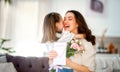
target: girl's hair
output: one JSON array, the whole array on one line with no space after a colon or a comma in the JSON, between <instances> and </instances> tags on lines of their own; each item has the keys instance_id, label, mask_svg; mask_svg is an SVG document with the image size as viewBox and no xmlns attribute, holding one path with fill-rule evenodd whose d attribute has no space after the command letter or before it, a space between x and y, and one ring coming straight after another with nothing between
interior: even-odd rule
<instances>
[{"instance_id":1,"label":"girl's hair","mask_svg":"<svg viewBox=\"0 0 120 72\"><path fill-rule=\"evenodd\" d=\"M49 13L45 16L43 26L43 34L42 43L44 43L50 41L50 42L57 41L58 38L56 36L56 32L57 28L56 27L56 23L60 21L60 14L55 12L50 12L52 13Z\"/></svg>"},{"instance_id":2,"label":"girl's hair","mask_svg":"<svg viewBox=\"0 0 120 72\"><path fill-rule=\"evenodd\" d=\"M91 42L93 46L94 45L96 44L95 39L97 38L93 35L92 34L91 30L89 29L85 20L81 13L75 10L70 10L65 13L68 13L70 12L74 14L75 19L78 24L78 33L81 34L85 34L86 36L86 40Z\"/></svg>"}]
</instances>

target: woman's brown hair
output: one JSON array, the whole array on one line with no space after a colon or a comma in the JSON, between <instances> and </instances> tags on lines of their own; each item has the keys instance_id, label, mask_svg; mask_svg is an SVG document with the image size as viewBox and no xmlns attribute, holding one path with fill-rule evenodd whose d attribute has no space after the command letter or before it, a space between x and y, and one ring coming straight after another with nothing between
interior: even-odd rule
<instances>
[{"instance_id":1,"label":"woman's brown hair","mask_svg":"<svg viewBox=\"0 0 120 72\"><path fill-rule=\"evenodd\" d=\"M86 37L86 40L91 42L93 46L94 45L96 44L95 39L97 38L93 35L92 34L91 30L89 29L85 20L81 13L75 10L70 10L65 13L70 13L68 12L73 13L77 23L78 23L78 33L81 34L85 34L86 35L85 39Z\"/></svg>"},{"instance_id":2,"label":"woman's brown hair","mask_svg":"<svg viewBox=\"0 0 120 72\"><path fill-rule=\"evenodd\" d=\"M42 43L44 43L50 41L50 42L57 41L58 38L56 36L56 29L57 31L56 27L56 23L60 21L60 14L55 12L50 12L52 13L49 13L45 16L43 26L43 34Z\"/></svg>"}]
</instances>

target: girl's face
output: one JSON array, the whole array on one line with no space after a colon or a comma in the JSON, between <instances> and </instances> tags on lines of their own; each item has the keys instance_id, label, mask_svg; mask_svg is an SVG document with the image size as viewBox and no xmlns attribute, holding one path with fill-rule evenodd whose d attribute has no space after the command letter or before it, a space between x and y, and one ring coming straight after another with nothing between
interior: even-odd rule
<instances>
[{"instance_id":1,"label":"girl's face","mask_svg":"<svg viewBox=\"0 0 120 72\"><path fill-rule=\"evenodd\" d=\"M75 18L74 14L71 12L69 12L65 15L63 23L64 27L64 29L71 32L75 34L79 33L78 32L77 29L78 31L77 27L78 29L78 25Z\"/></svg>"},{"instance_id":2,"label":"girl's face","mask_svg":"<svg viewBox=\"0 0 120 72\"><path fill-rule=\"evenodd\" d=\"M60 21L56 23L57 31L57 32L61 33L63 29L63 21L62 17L60 17Z\"/></svg>"}]
</instances>

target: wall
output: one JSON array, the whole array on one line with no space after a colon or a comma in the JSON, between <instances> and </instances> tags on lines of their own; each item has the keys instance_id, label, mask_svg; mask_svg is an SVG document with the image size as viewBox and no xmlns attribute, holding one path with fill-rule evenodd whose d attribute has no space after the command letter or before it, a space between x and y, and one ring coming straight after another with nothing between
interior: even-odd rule
<instances>
[{"instance_id":1,"label":"wall","mask_svg":"<svg viewBox=\"0 0 120 72\"><path fill-rule=\"evenodd\" d=\"M101 36L103 31L106 29L107 29L106 36L110 36L119 37L120 35L119 31L120 32L119 26L120 22L119 18L120 20L120 13L119 15L120 11L120 7L119 9L120 4L120 0L114 0L116 1L110 0L106 0L104 7L105 5L105 11L104 15L99 16L101 15L96 16L98 15L95 16L91 14L90 16L89 12L88 8L89 10L89 1L91 0L74 0L76 1L72 0L63 0L65 1L57 0L52 0L53 2L52 1L52 6L51 11L56 11L61 13L64 18L64 16L65 12L70 9L74 9L80 11L82 13L86 20L89 26L92 30L95 35L97 36Z\"/></svg>"}]
</instances>

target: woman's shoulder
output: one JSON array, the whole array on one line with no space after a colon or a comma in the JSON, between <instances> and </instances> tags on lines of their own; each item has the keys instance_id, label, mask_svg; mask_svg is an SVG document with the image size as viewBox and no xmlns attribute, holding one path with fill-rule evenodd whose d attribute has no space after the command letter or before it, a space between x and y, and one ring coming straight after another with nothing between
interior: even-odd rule
<instances>
[{"instance_id":1,"label":"woman's shoulder","mask_svg":"<svg viewBox=\"0 0 120 72\"><path fill-rule=\"evenodd\" d=\"M90 49L95 47L96 46L92 45L93 44L85 39L81 39L80 38L81 42L86 49Z\"/></svg>"},{"instance_id":2,"label":"woman's shoulder","mask_svg":"<svg viewBox=\"0 0 120 72\"><path fill-rule=\"evenodd\" d=\"M80 39L80 41L84 44L93 44L85 39Z\"/></svg>"}]
</instances>

